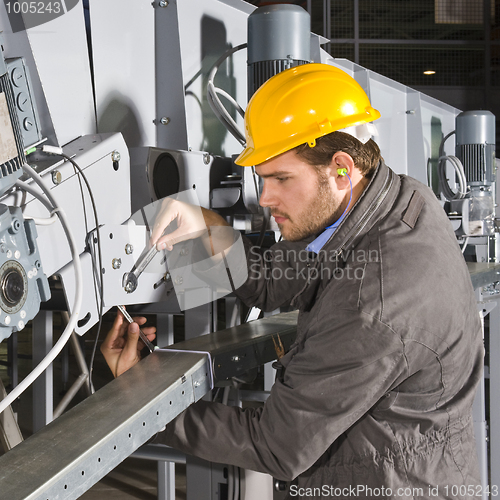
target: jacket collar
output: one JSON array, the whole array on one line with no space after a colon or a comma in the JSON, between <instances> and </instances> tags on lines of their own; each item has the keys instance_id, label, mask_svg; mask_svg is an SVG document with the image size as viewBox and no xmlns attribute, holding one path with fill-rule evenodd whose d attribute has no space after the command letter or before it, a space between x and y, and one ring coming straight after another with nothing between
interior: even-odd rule
<instances>
[{"instance_id":1,"label":"jacket collar","mask_svg":"<svg viewBox=\"0 0 500 500\"><path fill-rule=\"evenodd\" d=\"M359 240L380 220L388 213L394 202L400 187L400 178L381 160L370 182L356 202L353 207L323 247L330 252L335 252L339 254L354 247Z\"/></svg>"},{"instance_id":2,"label":"jacket collar","mask_svg":"<svg viewBox=\"0 0 500 500\"><path fill-rule=\"evenodd\" d=\"M374 225L388 214L395 201L400 189L400 178L381 160L370 182L353 207L339 225L337 229L322 248L329 256L335 253L337 260L341 259L343 253L355 247L359 241ZM318 278L314 279L309 278L315 273L310 273L306 283L300 292L295 295L291 302L292 306L307 311L312 307L321 288L322 279ZM315 261L314 268L326 262L318 255ZM327 261L332 262L329 257Z\"/></svg>"}]
</instances>

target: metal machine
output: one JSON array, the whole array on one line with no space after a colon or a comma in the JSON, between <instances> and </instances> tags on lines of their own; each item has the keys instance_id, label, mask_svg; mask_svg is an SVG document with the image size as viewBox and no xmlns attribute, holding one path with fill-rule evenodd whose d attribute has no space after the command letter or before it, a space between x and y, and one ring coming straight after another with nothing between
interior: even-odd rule
<instances>
[{"instance_id":1,"label":"metal machine","mask_svg":"<svg viewBox=\"0 0 500 500\"><path fill-rule=\"evenodd\" d=\"M188 192L202 206L220 211L237 231L272 240L278 227L258 205L260 183L252 169L235 166L232 159L244 144L243 115L247 100L263 82L278 72L295 65L320 62L340 67L358 81L382 116L377 122L377 141L389 166L399 173L408 174L429 185L442 200L468 261L493 265L474 274L480 310L487 316L497 305L494 264L497 260L495 131L493 114L483 111L464 112L344 59L335 59L321 48L322 38L310 32L308 12L291 4L257 9L241 0L156 0L152 3L135 0L76 2L61 1L62 12L35 18L28 12L13 17L6 4L0 4L0 24L3 30L5 59L0 59L0 340L5 339L35 317L33 336L51 342L51 315L38 309L50 296L48 276L55 277L72 319L56 350L62 348L73 330L83 336L114 305L141 304L166 318L170 334L172 314L184 314L187 340L215 331L217 298L225 300L231 328L239 323L239 311L229 285L222 291L189 282L173 270L187 267L186 261L166 266L162 254L152 255L153 264L144 271L138 262L148 249L149 227L160 199ZM210 358L220 351L200 340L179 349L192 351L186 355L158 354L166 373L168 390L155 385L125 417L121 432L109 428L98 444L88 441L63 459L76 465L64 476L57 469L57 454L51 455L53 476L28 498L76 498L158 431L157 412L167 411L170 419L210 390ZM188 499L236 498L245 488L237 486L238 470L225 479L220 466L188 462ZM234 332L226 347L234 354L223 357L224 382L273 358L268 351L242 368L239 354L249 339ZM52 420L50 371L45 373L34 388L42 410L35 427L40 428ZM82 414L88 417L107 396L97 392L60 423L66 433ZM22 466L23 453L44 453L36 435L11 453L16 466ZM247 491L259 484L261 498L272 498L272 478L253 480L247 475ZM492 427L491 462L500 461L500 436L495 423ZM485 401L478 403L478 436L485 437ZM159 476L171 486L162 488L162 498L172 498L172 467ZM485 438L477 441L486 472L488 459ZM291 336L289 316L275 328ZM58 418L43 435L57 435ZM0 466L0 488L10 472ZM268 336L253 343L269 350ZM190 303L187 292L197 286L199 292ZM43 358L49 349L37 347L37 357ZM447 139L456 131L456 149ZM266 391L273 371L267 365ZM190 391L182 390L188 373ZM171 334L159 340L171 344ZM189 255L183 247L177 258ZM55 355L51 349L46 366ZM105 459L106 467L95 465Z\"/></svg>"}]
</instances>

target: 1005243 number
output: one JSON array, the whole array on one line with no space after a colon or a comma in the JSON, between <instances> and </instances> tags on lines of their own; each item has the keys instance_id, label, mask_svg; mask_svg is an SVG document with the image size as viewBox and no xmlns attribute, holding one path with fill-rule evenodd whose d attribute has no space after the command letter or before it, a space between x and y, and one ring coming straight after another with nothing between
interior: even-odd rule
<instances>
[{"instance_id":1,"label":"1005243 number","mask_svg":"<svg viewBox=\"0 0 500 500\"><path fill-rule=\"evenodd\" d=\"M54 14L58 14L63 13L63 10L61 2L23 1L13 1L11 2L5 2L8 14Z\"/></svg>"},{"instance_id":2,"label":"1005243 number","mask_svg":"<svg viewBox=\"0 0 500 500\"><path fill-rule=\"evenodd\" d=\"M472 486L472 485L467 486L463 485L457 486L456 484L451 486L444 486L446 496L450 495L455 498L460 496L463 497L469 496L470 497L481 497L485 495L489 497L497 497L499 494L499 489L497 485L483 487L479 485Z\"/></svg>"}]
</instances>

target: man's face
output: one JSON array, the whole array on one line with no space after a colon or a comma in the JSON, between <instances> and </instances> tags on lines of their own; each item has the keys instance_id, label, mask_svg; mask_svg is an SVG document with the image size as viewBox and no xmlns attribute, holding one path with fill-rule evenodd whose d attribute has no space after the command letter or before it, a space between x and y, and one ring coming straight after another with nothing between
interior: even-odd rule
<instances>
[{"instance_id":1,"label":"man's face","mask_svg":"<svg viewBox=\"0 0 500 500\"><path fill-rule=\"evenodd\" d=\"M327 226L334 222L341 214L340 208L344 195L332 188L336 184L330 182L328 166L320 173L313 167L301 160L293 149L255 167L257 174L264 179L264 186L259 202L261 206L270 208L284 238L290 241L297 241L320 232Z\"/></svg>"}]
</instances>

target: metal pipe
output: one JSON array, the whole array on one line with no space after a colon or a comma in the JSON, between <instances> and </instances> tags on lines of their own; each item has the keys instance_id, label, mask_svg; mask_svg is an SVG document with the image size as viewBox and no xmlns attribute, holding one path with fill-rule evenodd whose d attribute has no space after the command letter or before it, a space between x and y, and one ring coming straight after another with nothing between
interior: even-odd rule
<instances>
[{"instance_id":1,"label":"metal pipe","mask_svg":"<svg viewBox=\"0 0 500 500\"><path fill-rule=\"evenodd\" d=\"M146 444L137 449L132 455L132 457L157 461L164 461L182 464L186 464L186 455L174 449L164 445L156 444Z\"/></svg>"}]
</instances>

